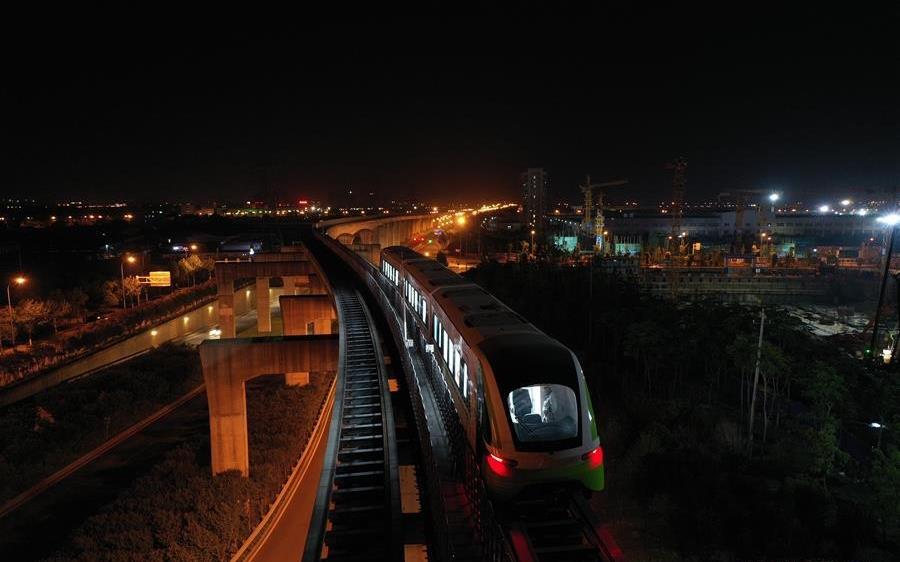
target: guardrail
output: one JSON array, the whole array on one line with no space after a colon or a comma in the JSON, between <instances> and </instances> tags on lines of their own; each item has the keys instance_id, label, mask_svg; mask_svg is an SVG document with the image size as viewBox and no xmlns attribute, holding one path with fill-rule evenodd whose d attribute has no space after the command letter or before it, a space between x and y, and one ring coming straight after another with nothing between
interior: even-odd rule
<instances>
[{"instance_id":1,"label":"guardrail","mask_svg":"<svg viewBox=\"0 0 900 562\"><path fill-rule=\"evenodd\" d=\"M291 473L281 490L270 505L268 510L251 534L244 542L240 549L232 556L231 562L242 562L254 559L283 516L290 499L305 476L314 454L329 425L323 421L330 418L330 414L334 401L337 377L334 378L328 394L320 407L319 416L312 432L299 458L292 469Z\"/></svg>"}]
</instances>

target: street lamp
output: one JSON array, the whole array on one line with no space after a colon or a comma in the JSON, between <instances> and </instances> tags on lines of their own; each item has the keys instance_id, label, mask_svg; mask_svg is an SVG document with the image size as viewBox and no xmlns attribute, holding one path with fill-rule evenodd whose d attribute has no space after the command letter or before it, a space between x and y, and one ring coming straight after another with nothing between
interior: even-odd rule
<instances>
[{"instance_id":1,"label":"street lamp","mask_svg":"<svg viewBox=\"0 0 900 562\"><path fill-rule=\"evenodd\" d=\"M11 304L11 297L10 288L13 283L19 286L21 286L25 284L27 280L24 276L19 275L12 279L10 283L7 284L7 293L8 307L11 341L13 349L15 349L15 335L13 319L13 310Z\"/></svg>"},{"instance_id":2,"label":"street lamp","mask_svg":"<svg viewBox=\"0 0 900 562\"><path fill-rule=\"evenodd\" d=\"M877 447L880 451L881 447L882 437L883 430L887 428L885 424L877 422L871 422L868 424L870 428L878 430L878 434Z\"/></svg>"},{"instance_id":3,"label":"street lamp","mask_svg":"<svg viewBox=\"0 0 900 562\"><path fill-rule=\"evenodd\" d=\"M531 244L530 248L532 256L534 256L534 239L536 232L533 228L530 232L531 234Z\"/></svg>"},{"instance_id":4,"label":"street lamp","mask_svg":"<svg viewBox=\"0 0 900 562\"><path fill-rule=\"evenodd\" d=\"M123 310L126 308L126 297L124 279L124 264L126 261L130 264L134 264L136 261L136 257L128 255L120 264L121 282Z\"/></svg>"}]
</instances>

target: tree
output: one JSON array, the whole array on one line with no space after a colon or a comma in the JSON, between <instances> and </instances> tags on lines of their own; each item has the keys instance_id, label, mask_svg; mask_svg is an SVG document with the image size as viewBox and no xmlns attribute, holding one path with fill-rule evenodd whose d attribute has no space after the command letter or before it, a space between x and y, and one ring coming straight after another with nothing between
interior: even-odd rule
<instances>
[{"instance_id":1,"label":"tree","mask_svg":"<svg viewBox=\"0 0 900 562\"><path fill-rule=\"evenodd\" d=\"M178 266L185 276L190 277L192 286L195 282L195 275L197 271L203 268L203 260L195 254L193 254L178 261Z\"/></svg>"},{"instance_id":2,"label":"tree","mask_svg":"<svg viewBox=\"0 0 900 562\"><path fill-rule=\"evenodd\" d=\"M14 323L28 334L28 345L33 346L32 338L35 327L49 318L49 307L46 302L33 299L25 299L18 304L15 308L14 315Z\"/></svg>"},{"instance_id":3,"label":"tree","mask_svg":"<svg viewBox=\"0 0 900 562\"><path fill-rule=\"evenodd\" d=\"M66 299L62 291L56 290L51 294L50 298L47 302L48 308L48 314L55 334L58 334L58 325L59 321L70 317L72 312L72 308L70 304Z\"/></svg>"},{"instance_id":4,"label":"tree","mask_svg":"<svg viewBox=\"0 0 900 562\"><path fill-rule=\"evenodd\" d=\"M876 451L872 468L869 479L869 483L873 496L873 510L881 528L882 542L886 542L888 534L892 529L900 525L900 451L893 449L887 453Z\"/></svg>"},{"instance_id":5,"label":"tree","mask_svg":"<svg viewBox=\"0 0 900 562\"><path fill-rule=\"evenodd\" d=\"M132 306L135 306L135 300L139 305L140 301L140 295L143 288L137 277L138 276L130 276L125 278L124 283L125 293L126 297L131 297L132 301Z\"/></svg>"},{"instance_id":6,"label":"tree","mask_svg":"<svg viewBox=\"0 0 900 562\"><path fill-rule=\"evenodd\" d=\"M833 407L843 398L845 391L844 381L835 368L829 363L817 360L807 372L803 382L803 395L811 402L816 413L823 420L827 419L831 414Z\"/></svg>"},{"instance_id":7,"label":"tree","mask_svg":"<svg viewBox=\"0 0 900 562\"><path fill-rule=\"evenodd\" d=\"M116 306L122 302L122 291L119 283L115 281L110 280L103 282L102 289L103 304L106 306L112 307Z\"/></svg>"},{"instance_id":8,"label":"tree","mask_svg":"<svg viewBox=\"0 0 900 562\"><path fill-rule=\"evenodd\" d=\"M71 314L83 323L86 312L86 307L89 297L87 293L80 288L77 287L70 290L65 293L65 298L71 309Z\"/></svg>"}]
</instances>

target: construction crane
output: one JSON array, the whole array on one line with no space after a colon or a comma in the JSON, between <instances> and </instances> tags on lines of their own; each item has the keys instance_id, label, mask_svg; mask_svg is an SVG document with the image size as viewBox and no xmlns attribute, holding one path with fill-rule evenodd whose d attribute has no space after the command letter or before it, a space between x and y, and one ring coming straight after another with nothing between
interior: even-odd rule
<instances>
[{"instance_id":1,"label":"construction crane","mask_svg":"<svg viewBox=\"0 0 900 562\"><path fill-rule=\"evenodd\" d=\"M606 188L626 185L630 181L626 179L609 181L600 183L591 183L591 178L588 174L584 184L579 186L585 198L582 222L583 229L594 236L594 248L602 247L605 240L605 228L603 210L603 202ZM593 190L597 190L596 204L594 201ZM594 214L594 209L596 209L596 217Z\"/></svg>"},{"instance_id":2,"label":"construction crane","mask_svg":"<svg viewBox=\"0 0 900 562\"><path fill-rule=\"evenodd\" d=\"M671 235L673 240L676 240L681 234L685 190L687 161L685 158L679 158L667 164L665 168L673 171L672 186L672 228Z\"/></svg>"}]
</instances>

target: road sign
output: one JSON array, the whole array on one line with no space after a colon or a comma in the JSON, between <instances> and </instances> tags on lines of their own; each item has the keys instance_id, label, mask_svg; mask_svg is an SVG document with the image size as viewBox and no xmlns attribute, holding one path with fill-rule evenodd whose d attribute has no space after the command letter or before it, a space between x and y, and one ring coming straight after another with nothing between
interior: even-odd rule
<instances>
[{"instance_id":1,"label":"road sign","mask_svg":"<svg viewBox=\"0 0 900 562\"><path fill-rule=\"evenodd\" d=\"M150 287L171 287L171 273L168 271L150 271L149 274Z\"/></svg>"}]
</instances>

